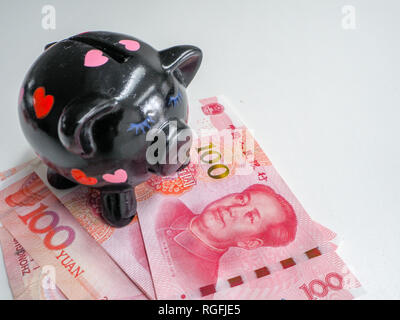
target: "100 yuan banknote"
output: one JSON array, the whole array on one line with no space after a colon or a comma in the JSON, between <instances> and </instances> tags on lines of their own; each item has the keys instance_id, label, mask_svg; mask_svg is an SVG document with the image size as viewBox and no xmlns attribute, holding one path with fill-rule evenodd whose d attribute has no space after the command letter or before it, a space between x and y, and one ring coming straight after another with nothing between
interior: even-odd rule
<instances>
[{"instance_id":1,"label":"100 yuan banknote","mask_svg":"<svg viewBox=\"0 0 400 320\"><path fill-rule=\"evenodd\" d=\"M0 188L0 221L7 230L42 268L54 267L56 278L56 284L66 297L70 299L142 299L146 298L138 288L123 272L118 266L81 226L44 184L40 178L33 172L29 166L1 183Z\"/></svg>"},{"instance_id":2,"label":"100 yuan banknote","mask_svg":"<svg viewBox=\"0 0 400 320\"><path fill-rule=\"evenodd\" d=\"M105 250L121 268L141 289L150 299L155 299L154 289L142 236L137 217L127 226L123 228L115 228L105 223L101 216L101 207L99 191L84 186L80 186L67 190L58 190L49 185L46 178L47 168L41 161L35 168L35 171L50 190L69 211L72 215L81 225Z\"/></svg>"},{"instance_id":3,"label":"100 yuan banknote","mask_svg":"<svg viewBox=\"0 0 400 320\"><path fill-rule=\"evenodd\" d=\"M2 249L3 257L9 284L14 299L21 300L65 300L66 298L56 286L55 281L54 268L41 268L14 237L3 227L0 227L0 244ZM28 166L33 166L39 164L39 159L33 159L22 164L10 169L0 172L0 181L6 180Z\"/></svg>"},{"instance_id":4,"label":"100 yuan banknote","mask_svg":"<svg viewBox=\"0 0 400 320\"><path fill-rule=\"evenodd\" d=\"M231 111L228 104L217 98L203 100L191 108L192 126L197 132L191 152L191 164L173 177L154 177L135 189L138 199L138 214L157 297L163 299L212 298L218 283L225 281L226 276L235 272L248 273L268 265L270 271L278 272L297 265L307 259L307 254L316 250L321 254L334 234L327 229L321 228L315 224L271 164L268 158L239 119ZM242 285L242 280L233 277L232 286Z\"/></svg>"}]
</instances>

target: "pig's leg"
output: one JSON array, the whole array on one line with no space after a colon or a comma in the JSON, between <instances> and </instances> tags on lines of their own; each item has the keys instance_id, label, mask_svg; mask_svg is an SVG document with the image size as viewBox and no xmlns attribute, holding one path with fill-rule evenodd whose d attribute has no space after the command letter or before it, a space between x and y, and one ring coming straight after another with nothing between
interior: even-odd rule
<instances>
[{"instance_id":1,"label":"pig's leg","mask_svg":"<svg viewBox=\"0 0 400 320\"><path fill-rule=\"evenodd\" d=\"M57 189L67 189L73 187L77 185L78 184L66 178L59 174L51 168L47 168L47 178L50 185Z\"/></svg>"},{"instance_id":2,"label":"pig's leg","mask_svg":"<svg viewBox=\"0 0 400 320\"><path fill-rule=\"evenodd\" d=\"M131 186L129 189L119 190L101 190L102 211L102 215L105 221L109 224L115 227L121 227L125 226L131 222L134 217L136 213L136 200L134 190Z\"/></svg>"}]
</instances>

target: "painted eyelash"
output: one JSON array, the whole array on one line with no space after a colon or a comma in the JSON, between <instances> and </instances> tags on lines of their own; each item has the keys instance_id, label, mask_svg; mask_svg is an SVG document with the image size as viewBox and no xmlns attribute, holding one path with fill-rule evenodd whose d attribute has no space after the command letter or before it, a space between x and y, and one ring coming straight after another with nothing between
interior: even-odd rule
<instances>
[{"instance_id":1,"label":"painted eyelash","mask_svg":"<svg viewBox=\"0 0 400 320\"><path fill-rule=\"evenodd\" d=\"M147 116L145 120L140 123L130 123L130 125L127 131L129 132L133 130L136 130L136 134L138 134L140 129L144 134L146 131L145 127L146 128L150 129L150 124L155 122L154 121L154 120L148 116Z\"/></svg>"},{"instance_id":2,"label":"painted eyelash","mask_svg":"<svg viewBox=\"0 0 400 320\"><path fill-rule=\"evenodd\" d=\"M182 96L180 91L179 90L176 96L170 96L168 102L168 106L173 105L173 107L175 107L179 100L180 101L182 98Z\"/></svg>"}]
</instances>

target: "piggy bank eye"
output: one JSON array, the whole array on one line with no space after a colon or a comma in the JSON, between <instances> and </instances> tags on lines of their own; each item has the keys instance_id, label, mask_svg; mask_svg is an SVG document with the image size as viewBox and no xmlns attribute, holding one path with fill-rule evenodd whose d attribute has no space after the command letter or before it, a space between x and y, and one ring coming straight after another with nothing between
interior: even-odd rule
<instances>
[{"instance_id":1,"label":"piggy bank eye","mask_svg":"<svg viewBox=\"0 0 400 320\"><path fill-rule=\"evenodd\" d=\"M128 132L133 131L137 134L141 133L139 132L146 133L150 128L152 123L153 125L154 121L150 116L147 116L142 122L138 123L130 123L128 128L127 130Z\"/></svg>"},{"instance_id":2,"label":"piggy bank eye","mask_svg":"<svg viewBox=\"0 0 400 320\"><path fill-rule=\"evenodd\" d=\"M178 90L176 94L171 94L168 96L168 100L167 104L168 106L172 106L174 107L182 100L182 96L180 91Z\"/></svg>"}]
</instances>

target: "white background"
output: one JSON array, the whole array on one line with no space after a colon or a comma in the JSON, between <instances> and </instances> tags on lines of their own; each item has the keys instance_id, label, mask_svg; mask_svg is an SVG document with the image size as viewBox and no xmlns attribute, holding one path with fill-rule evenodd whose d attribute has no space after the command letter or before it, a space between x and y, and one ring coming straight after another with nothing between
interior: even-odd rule
<instances>
[{"instance_id":1,"label":"white background","mask_svg":"<svg viewBox=\"0 0 400 320\"><path fill-rule=\"evenodd\" d=\"M192 44L200 47L204 53L203 65L188 91L192 100L223 93L238 106L242 100L247 106L247 110L239 110L244 121L254 131L259 142L276 167L313 219L336 231L341 238L340 253L364 286L367 292L361 299L400 299L399 255L400 228L400 155L399 148L400 92L399 57L400 3L394 0L376 1L297 0L255 1L193 1L189 0L175 1L6 1L2 0L0 6L0 28L1 32L0 73L1 112L0 119L0 171L19 164L33 155L20 129L17 114L17 103L19 88L26 71L47 44L81 32L92 30L105 30L131 34L160 49L179 44ZM48 3L56 8L56 30L42 29L42 7ZM344 29L342 8L345 4L354 6L356 15L356 29ZM0 299L12 299L3 265L0 261Z\"/></svg>"}]
</instances>

